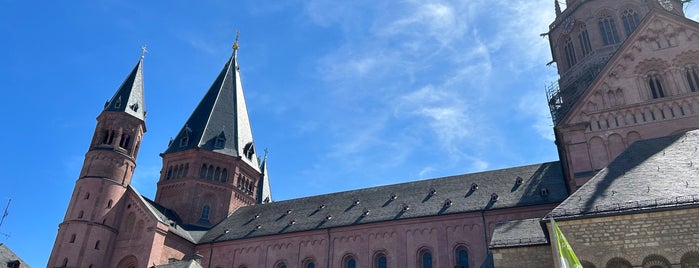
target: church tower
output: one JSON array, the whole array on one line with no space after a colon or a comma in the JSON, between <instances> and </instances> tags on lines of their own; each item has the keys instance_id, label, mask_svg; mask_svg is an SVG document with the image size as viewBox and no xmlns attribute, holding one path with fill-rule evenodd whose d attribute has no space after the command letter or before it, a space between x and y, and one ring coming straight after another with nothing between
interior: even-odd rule
<instances>
[{"instance_id":1,"label":"church tower","mask_svg":"<svg viewBox=\"0 0 699 268\"><path fill-rule=\"evenodd\" d=\"M237 59L238 44L236 39L233 54L180 131L162 154L163 164L155 198L157 203L175 212L184 224L210 227L222 220L239 207L272 201L265 170L266 166L260 166L249 120Z\"/></svg>"},{"instance_id":2,"label":"church tower","mask_svg":"<svg viewBox=\"0 0 699 268\"><path fill-rule=\"evenodd\" d=\"M560 79L549 88L547 92L559 154L571 191L575 190L608 164L632 143L638 140L672 135L699 127L699 41L699 24L685 17L683 10L684 0L568 0L563 3L555 0L556 18L549 28L548 35L554 62L557 66Z\"/></svg>"},{"instance_id":3,"label":"church tower","mask_svg":"<svg viewBox=\"0 0 699 268\"><path fill-rule=\"evenodd\" d=\"M110 100L106 102L103 110L97 118L97 125L72 195L63 221L60 225L56 240L47 267L106 267L118 229L120 204L131 181L142 137L146 130L142 67L143 56L136 65Z\"/></svg>"}]
</instances>

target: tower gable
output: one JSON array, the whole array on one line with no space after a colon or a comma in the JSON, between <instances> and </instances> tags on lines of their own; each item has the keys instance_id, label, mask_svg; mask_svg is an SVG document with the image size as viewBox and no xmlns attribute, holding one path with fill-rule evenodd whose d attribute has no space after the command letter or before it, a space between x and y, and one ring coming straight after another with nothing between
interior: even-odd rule
<instances>
[{"instance_id":1,"label":"tower gable","mask_svg":"<svg viewBox=\"0 0 699 268\"><path fill-rule=\"evenodd\" d=\"M697 128L699 121L696 108L699 103L699 50L699 23L665 12L651 11L610 59L577 99L568 100L573 102L570 108L556 125L555 130L561 155L565 159L571 188L578 187L584 183L593 175L604 167L632 143L638 140L670 135Z\"/></svg>"}]
</instances>

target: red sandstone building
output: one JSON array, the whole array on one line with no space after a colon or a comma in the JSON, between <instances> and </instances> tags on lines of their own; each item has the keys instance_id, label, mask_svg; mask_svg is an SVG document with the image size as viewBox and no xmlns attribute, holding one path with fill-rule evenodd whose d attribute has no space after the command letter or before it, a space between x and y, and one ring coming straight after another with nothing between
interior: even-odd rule
<instances>
[{"instance_id":1,"label":"red sandstone building","mask_svg":"<svg viewBox=\"0 0 699 268\"><path fill-rule=\"evenodd\" d=\"M547 33L561 80L548 92L561 161L384 186L276 202L272 198L265 158L260 159L254 143L237 62L237 47L208 91L161 156L163 164L155 198L151 200L139 194L130 184L140 144L146 129L142 68L143 60L139 61L97 118L97 125L47 266L52 267L276 267L479 267L483 266L516 267L519 254L538 258L526 266L545 267L552 265L546 230L541 229L540 219L548 214L575 219L564 208L593 202L599 196L572 193L607 173L613 160L636 141L682 133L699 127L699 24L684 17L681 0L568 0L564 11L555 0L557 17ZM589 258L588 267L620 254ZM596 255L593 243L588 245L591 256ZM690 239L687 243L696 245L699 241Z\"/></svg>"}]
</instances>

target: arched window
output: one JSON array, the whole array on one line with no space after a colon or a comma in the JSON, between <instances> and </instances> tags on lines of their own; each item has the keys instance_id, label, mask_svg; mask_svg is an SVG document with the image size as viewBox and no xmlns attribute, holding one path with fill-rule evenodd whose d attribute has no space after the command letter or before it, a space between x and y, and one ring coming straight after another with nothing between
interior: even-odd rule
<instances>
[{"instance_id":1,"label":"arched window","mask_svg":"<svg viewBox=\"0 0 699 268\"><path fill-rule=\"evenodd\" d=\"M100 248L100 241L98 241L100 240L96 241L94 248L95 250L99 250Z\"/></svg>"},{"instance_id":2,"label":"arched window","mask_svg":"<svg viewBox=\"0 0 699 268\"><path fill-rule=\"evenodd\" d=\"M187 162L184 167L184 169L182 173L183 173L182 176L183 177L188 175L189 166Z\"/></svg>"},{"instance_id":3,"label":"arched window","mask_svg":"<svg viewBox=\"0 0 699 268\"><path fill-rule=\"evenodd\" d=\"M214 179L215 181L219 181L220 179L220 168L218 167L216 167L214 175Z\"/></svg>"},{"instance_id":4,"label":"arched window","mask_svg":"<svg viewBox=\"0 0 699 268\"><path fill-rule=\"evenodd\" d=\"M632 268L632 266L630 262L625 259L619 257L615 257L615 258L610 259L607 263L605 267L608 268Z\"/></svg>"},{"instance_id":5,"label":"arched window","mask_svg":"<svg viewBox=\"0 0 699 268\"><path fill-rule=\"evenodd\" d=\"M356 268L356 261L353 255L348 255L347 256L343 258L343 263L342 267L345 268Z\"/></svg>"},{"instance_id":6,"label":"arched window","mask_svg":"<svg viewBox=\"0 0 699 268\"><path fill-rule=\"evenodd\" d=\"M629 36L635 29L638 25L640 20L639 18L639 14L634 10L629 8L629 9L624 10L622 13L622 22L627 36Z\"/></svg>"},{"instance_id":7,"label":"arched window","mask_svg":"<svg viewBox=\"0 0 699 268\"><path fill-rule=\"evenodd\" d=\"M213 166L209 166L207 172L206 178L209 180L212 180L213 179L213 175L214 171Z\"/></svg>"},{"instance_id":8,"label":"arched window","mask_svg":"<svg viewBox=\"0 0 699 268\"><path fill-rule=\"evenodd\" d=\"M699 90L699 71L696 65L695 66L691 66L686 69L686 79L688 83L690 91L695 92Z\"/></svg>"},{"instance_id":9,"label":"arched window","mask_svg":"<svg viewBox=\"0 0 699 268\"><path fill-rule=\"evenodd\" d=\"M207 220L209 219L210 207L208 204L202 207L201 218L203 220Z\"/></svg>"},{"instance_id":10,"label":"arched window","mask_svg":"<svg viewBox=\"0 0 699 268\"><path fill-rule=\"evenodd\" d=\"M686 253L681 257L680 264L681 262L681 267L699 267L699 252L695 251L691 251Z\"/></svg>"},{"instance_id":11,"label":"arched window","mask_svg":"<svg viewBox=\"0 0 699 268\"><path fill-rule=\"evenodd\" d=\"M79 211L78 215L78 219L82 219L84 215L84 212L83 211Z\"/></svg>"},{"instance_id":12,"label":"arched window","mask_svg":"<svg viewBox=\"0 0 699 268\"><path fill-rule=\"evenodd\" d=\"M275 268L287 268L286 264L284 263L286 262L279 262L276 266L275 264Z\"/></svg>"},{"instance_id":13,"label":"arched window","mask_svg":"<svg viewBox=\"0 0 699 268\"><path fill-rule=\"evenodd\" d=\"M123 134L119 143L119 145L120 147L125 149L129 146L130 142L130 136L125 134Z\"/></svg>"},{"instance_id":14,"label":"arched window","mask_svg":"<svg viewBox=\"0 0 699 268\"><path fill-rule=\"evenodd\" d=\"M578 35L578 39L581 49L583 57L587 55L592 51L588 32L586 26L587 25L582 24L579 29L580 29Z\"/></svg>"},{"instance_id":15,"label":"arched window","mask_svg":"<svg viewBox=\"0 0 699 268\"><path fill-rule=\"evenodd\" d=\"M67 257L66 259L65 257L62 263L61 267L67 267L68 261Z\"/></svg>"},{"instance_id":16,"label":"arched window","mask_svg":"<svg viewBox=\"0 0 699 268\"><path fill-rule=\"evenodd\" d=\"M168 167L168 169L166 175L166 180L170 180L172 177L172 166Z\"/></svg>"},{"instance_id":17,"label":"arched window","mask_svg":"<svg viewBox=\"0 0 699 268\"><path fill-rule=\"evenodd\" d=\"M114 202L110 199L107 204L107 207L106 208L108 209L112 208L113 203Z\"/></svg>"},{"instance_id":18,"label":"arched window","mask_svg":"<svg viewBox=\"0 0 699 268\"><path fill-rule=\"evenodd\" d=\"M387 268L387 258L385 254L383 253L379 253L375 255L374 264L374 268Z\"/></svg>"},{"instance_id":19,"label":"arched window","mask_svg":"<svg viewBox=\"0 0 699 268\"><path fill-rule=\"evenodd\" d=\"M649 75L648 76L648 82L651 93L653 99L661 98L665 97L665 95L660 77L660 75L656 74L651 74Z\"/></svg>"},{"instance_id":20,"label":"arched window","mask_svg":"<svg viewBox=\"0 0 699 268\"><path fill-rule=\"evenodd\" d=\"M604 45L608 45L615 44L619 43L620 41L615 23L614 19L608 14L603 14L599 19L598 23L602 40Z\"/></svg>"},{"instance_id":21,"label":"arched window","mask_svg":"<svg viewBox=\"0 0 699 268\"><path fill-rule=\"evenodd\" d=\"M431 252L427 249L424 249L419 251L418 257L419 257L418 263L418 267L421 268L432 268L432 256Z\"/></svg>"},{"instance_id":22,"label":"arched window","mask_svg":"<svg viewBox=\"0 0 699 268\"><path fill-rule=\"evenodd\" d=\"M462 268L468 268L469 266L469 257L468 253L467 248L463 246L460 246L455 249L454 255L455 261L455 267Z\"/></svg>"},{"instance_id":23,"label":"arched window","mask_svg":"<svg viewBox=\"0 0 699 268\"><path fill-rule=\"evenodd\" d=\"M669 268L671 267L671 263L664 257L660 255L653 254L644 258L642 265L645 268Z\"/></svg>"},{"instance_id":24,"label":"arched window","mask_svg":"<svg viewBox=\"0 0 699 268\"><path fill-rule=\"evenodd\" d=\"M227 173L227 169L224 168L222 171L221 176L221 180L219 181L223 182L227 182L227 178L228 174Z\"/></svg>"},{"instance_id":25,"label":"arched window","mask_svg":"<svg viewBox=\"0 0 699 268\"><path fill-rule=\"evenodd\" d=\"M311 258L307 258L309 259L304 260L302 264L302 267L305 268L315 268L315 264L313 259Z\"/></svg>"},{"instance_id":26,"label":"arched window","mask_svg":"<svg viewBox=\"0 0 699 268\"><path fill-rule=\"evenodd\" d=\"M207 165L205 164L203 164L200 171L200 178L202 178L202 179L206 177L207 167Z\"/></svg>"},{"instance_id":27,"label":"arched window","mask_svg":"<svg viewBox=\"0 0 699 268\"><path fill-rule=\"evenodd\" d=\"M572 40L569 37L565 42L564 48L566 56L568 69L569 68L576 64L577 62L575 54L575 51Z\"/></svg>"},{"instance_id":28,"label":"arched window","mask_svg":"<svg viewBox=\"0 0 699 268\"><path fill-rule=\"evenodd\" d=\"M72 234L70 238L69 243L74 243L76 238L76 234Z\"/></svg>"}]
</instances>

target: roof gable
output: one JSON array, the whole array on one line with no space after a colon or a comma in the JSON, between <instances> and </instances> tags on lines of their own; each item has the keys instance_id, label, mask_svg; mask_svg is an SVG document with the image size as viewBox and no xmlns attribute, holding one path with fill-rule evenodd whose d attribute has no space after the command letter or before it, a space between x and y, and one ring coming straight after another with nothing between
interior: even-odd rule
<instances>
[{"instance_id":1,"label":"roof gable","mask_svg":"<svg viewBox=\"0 0 699 268\"><path fill-rule=\"evenodd\" d=\"M690 40L699 36L699 24L689 19L669 13L652 10L642 21L631 35L623 42L621 46L608 61L600 72L575 102L558 125L575 124L591 110L599 110L606 109L599 95L608 91L613 91L618 88L621 80L636 79L639 63L659 57L663 57L653 51L662 51L655 46L669 46L665 43L657 43L656 41L668 42L664 40L655 40L660 36L678 31L685 31L687 40L681 42L686 43L697 43ZM635 93L631 92L623 94L625 101L639 102L645 100L644 92ZM640 90L634 81L634 88L625 88L629 90ZM673 47L678 45L674 43Z\"/></svg>"}]
</instances>

